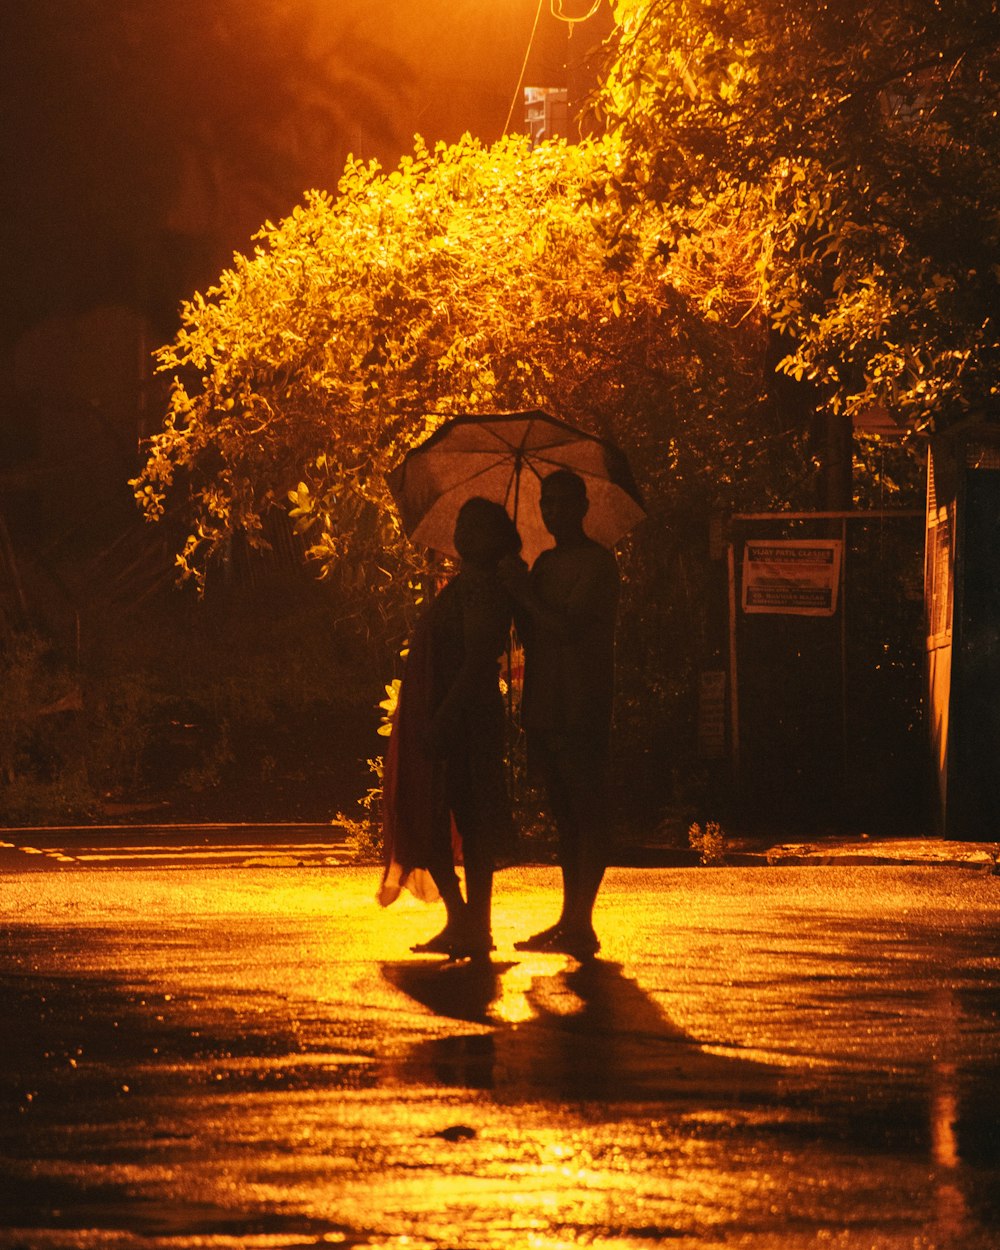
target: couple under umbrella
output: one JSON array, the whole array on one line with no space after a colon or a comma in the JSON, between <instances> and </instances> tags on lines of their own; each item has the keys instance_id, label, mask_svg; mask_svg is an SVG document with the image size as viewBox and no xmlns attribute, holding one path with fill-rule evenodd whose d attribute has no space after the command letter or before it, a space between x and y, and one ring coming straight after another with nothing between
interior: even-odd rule
<instances>
[{"instance_id":1,"label":"couple under umbrella","mask_svg":"<svg viewBox=\"0 0 1000 1250\"><path fill-rule=\"evenodd\" d=\"M421 898L445 901L445 929L413 949L470 959L487 958L493 947L490 918L494 864L514 840L504 764L505 714L497 676L513 619L526 649L526 670L522 712L531 766L541 774L556 825L563 882L563 909L552 926L515 944L519 949L559 951L587 959L600 948L591 915L607 859L606 771L611 710L614 629L619 579L611 547L644 513L626 458L614 445L540 412L453 418L410 453L388 479L407 533L416 542L459 558L459 571L432 602L411 640L385 764L382 808L386 864L378 900L388 906L405 887ZM464 865L465 895L454 866L459 856Z\"/></svg>"}]
</instances>

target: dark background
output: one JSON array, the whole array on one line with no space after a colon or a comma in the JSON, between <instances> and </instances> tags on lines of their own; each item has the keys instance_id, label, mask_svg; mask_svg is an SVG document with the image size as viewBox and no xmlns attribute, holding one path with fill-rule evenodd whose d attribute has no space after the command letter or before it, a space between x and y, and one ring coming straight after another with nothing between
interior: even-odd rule
<instances>
[{"instance_id":1,"label":"dark background","mask_svg":"<svg viewBox=\"0 0 1000 1250\"><path fill-rule=\"evenodd\" d=\"M156 810L174 816L321 818L347 807L372 783L365 760L382 752L377 704L395 660L304 567L287 532L276 532L274 551L258 557L235 544L202 601L175 586L173 556L184 530L141 523L128 482L140 466L142 439L158 429L164 412L163 383L153 373L150 353L174 334L180 302L209 287L237 250L249 251L257 228L288 213L310 187L335 191L348 154L392 168L419 132L428 144L456 140L467 130L487 143L523 126L522 85L566 86L568 56L588 34L552 18L547 0L396 0L376 7L364 0L4 0L0 4L3 200L0 222L0 762L0 820L58 820L83 814ZM565 13L586 13L590 0L567 0Z\"/></svg>"},{"instance_id":2,"label":"dark background","mask_svg":"<svg viewBox=\"0 0 1000 1250\"><path fill-rule=\"evenodd\" d=\"M523 125L520 85L586 87L578 69L607 27L607 10L572 29L552 17L547 0L398 0L376 7L363 0L0 0L3 199L0 226L0 821L157 812L166 817L320 819L354 806L372 783L366 760L382 752L377 704L398 660L304 566L287 532L275 532L273 552L256 556L235 544L224 567L214 570L204 601L175 587L173 556L184 531L141 523L127 482L141 464L141 443L162 421L164 397L149 354L174 334L180 301L209 286L265 220L287 215L309 187L334 191L348 154L392 168L419 132L430 145L470 132L488 142ZM693 763L696 673L676 673L654 712L645 673L622 670L621 693L630 732L620 734L621 813L654 824L665 812L683 840L690 816L732 815L737 797L752 820L906 826L919 819L921 787L912 780L925 766L919 717L919 602L884 583L883 558L855 553L850 566L875 570L851 595L846 748L836 622L827 646L813 647L816 625L771 618L746 625L743 794L730 796L728 770ZM900 536L899 566L920 570L913 536ZM655 641L665 655L685 648L672 633ZM672 602L678 595L673 572L655 591ZM585 15L590 0L564 0L565 13Z\"/></svg>"},{"instance_id":3,"label":"dark background","mask_svg":"<svg viewBox=\"0 0 1000 1250\"><path fill-rule=\"evenodd\" d=\"M288 213L309 187L334 191L348 153L392 167L419 131L428 142L456 140L466 129L490 142L501 134L516 91L537 8L536 1L402 0L376 7L361 0L180 0L169 5L153 0L5 0L0 9L0 90L3 94L3 203L0 244L0 501L11 525L28 519L33 529L49 520L37 497L61 460L73 460L75 472L118 478L140 435L159 425L156 397L134 389L149 380L148 351L173 333L179 301L210 285L235 250L248 250L261 223ZM553 20L543 4L525 80L564 81L568 27ZM22 499L10 473L30 468L33 499ZM78 520L78 490L68 511ZM514 107L512 129L521 124L520 107Z\"/></svg>"}]
</instances>

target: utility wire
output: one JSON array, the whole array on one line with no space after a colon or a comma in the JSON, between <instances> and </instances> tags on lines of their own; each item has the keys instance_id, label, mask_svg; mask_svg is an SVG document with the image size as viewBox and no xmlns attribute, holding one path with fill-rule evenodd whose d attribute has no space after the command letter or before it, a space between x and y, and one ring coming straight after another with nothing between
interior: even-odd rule
<instances>
[{"instance_id":1,"label":"utility wire","mask_svg":"<svg viewBox=\"0 0 1000 1250\"><path fill-rule=\"evenodd\" d=\"M518 99L522 92L525 73L536 35L544 0L539 0L525 55L502 133L506 135ZM594 0L588 12L580 17L568 17L563 10L564 0L549 0L549 6L552 17L567 24L571 35L576 24L586 21L595 15L601 6L602 0Z\"/></svg>"},{"instance_id":2,"label":"utility wire","mask_svg":"<svg viewBox=\"0 0 1000 1250\"><path fill-rule=\"evenodd\" d=\"M544 0L539 0L531 32L519 76L516 85L502 133L506 134L512 118L515 106L522 92L524 77L537 30Z\"/></svg>"}]
</instances>

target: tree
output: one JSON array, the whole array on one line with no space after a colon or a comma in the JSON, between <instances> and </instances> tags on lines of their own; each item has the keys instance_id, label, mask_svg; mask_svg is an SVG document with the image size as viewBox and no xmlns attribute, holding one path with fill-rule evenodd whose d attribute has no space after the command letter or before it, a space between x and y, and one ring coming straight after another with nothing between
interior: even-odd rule
<instances>
[{"instance_id":1,"label":"tree","mask_svg":"<svg viewBox=\"0 0 1000 1250\"><path fill-rule=\"evenodd\" d=\"M529 144L523 137L510 137L488 148L471 139L430 151L422 144L391 173L352 161L335 197L314 191L287 219L264 227L254 257L237 256L216 287L185 305L179 335L159 352L159 368L173 377L169 416L134 487L148 517L159 517L176 487L183 485L195 522L180 559L184 572L201 578L212 555L237 530L261 543L268 509L289 507L324 573L362 580L366 597L377 583L403 590L419 563L399 533L384 474L417 441L453 412L545 407L617 439L628 447L660 510L679 506L679 500L731 491L746 477L734 460L758 454L751 429L761 380L760 323L755 313L756 277L731 229L712 252L680 248L669 263L607 263L607 238L614 233L611 204L591 192L611 176L621 157L614 142Z\"/></svg>"},{"instance_id":2,"label":"tree","mask_svg":"<svg viewBox=\"0 0 1000 1250\"><path fill-rule=\"evenodd\" d=\"M215 557L237 533L266 545L269 516L286 512L306 539L319 573L334 582L355 621L384 646L384 670L372 680L377 695L408 629L426 563L401 534L384 475L409 449L451 414L542 407L621 443L646 493L649 515L622 560L626 589L620 671L621 745L629 757L630 796L639 804L664 787L663 757L680 761L691 745L689 693L706 633L708 568L704 556L711 508L778 502L802 468L800 434L780 428L764 400L764 348L758 269L744 233L722 214L706 217L704 235L664 256L655 249L663 224L655 212L637 225L635 255L609 258L609 242L620 235L616 207L603 190L622 165L617 140L531 145L515 135L488 147L470 139L430 151L421 143L393 172L349 162L336 197L313 191L287 219L263 228L253 257L237 256L215 287L184 305L179 334L158 353L160 369L173 380L167 419L133 488L148 518L159 519L169 508L192 521L179 561L182 573L203 583Z\"/></svg>"},{"instance_id":3,"label":"tree","mask_svg":"<svg viewBox=\"0 0 1000 1250\"><path fill-rule=\"evenodd\" d=\"M782 372L813 384L816 405L844 419L877 406L913 430L939 430L968 415L996 411L1000 341L998 330L1000 255L1000 174L995 157L1000 139L1000 14L993 0L886 0L842 0L805 6L793 0L751 0L734 8L701 0L617 0L614 58L601 98L609 128L622 140L623 168L610 190L628 221L640 221L651 206L667 209L661 249L697 236L705 211L729 211L755 230L765 268L766 309L772 326L783 338ZM626 230L619 245L634 245Z\"/></svg>"}]
</instances>

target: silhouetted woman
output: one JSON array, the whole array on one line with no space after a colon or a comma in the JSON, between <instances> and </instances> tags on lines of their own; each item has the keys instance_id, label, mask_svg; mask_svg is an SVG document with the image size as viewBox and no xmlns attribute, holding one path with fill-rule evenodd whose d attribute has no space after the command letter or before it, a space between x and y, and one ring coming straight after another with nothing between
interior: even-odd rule
<instances>
[{"instance_id":1,"label":"silhouetted woman","mask_svg":"<svg viewBox=\"0 0 1000 1250\"><path fill-rule=\"evenodd\" d=\"M499 684L499 662L509 635L513 605L497 574L499 561L518 554L522 542L503 506L478 497L465 502L457 518L453 541L461 560L460 571L438 595L414 631L396 709L383 778L383 823L385 867L378 900L386 906L405 888L424 900L443 898L447 918L444 930L413 950L446 954L453 958L486 957L493 947L491 932L492 879L497 851L512 841L513 825L504 769L505 715ZM464 866L466 893L463 897L455 865L458 846Z\"/></svg>"}]
</instances>

